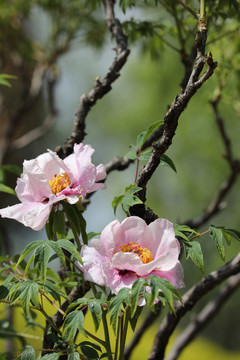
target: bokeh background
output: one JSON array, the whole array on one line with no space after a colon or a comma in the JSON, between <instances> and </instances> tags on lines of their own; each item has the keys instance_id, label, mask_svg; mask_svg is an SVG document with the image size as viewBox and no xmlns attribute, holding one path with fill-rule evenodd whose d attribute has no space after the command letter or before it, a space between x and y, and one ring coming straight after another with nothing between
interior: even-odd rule
<instances>
[{"instance_id":1,"label":"bokeh background","mask_svg":"<svg viewBox=\"0 0 240 360\"><path fill-rule=\"evenodd\" d=\"M0 61L1 73L15 75L16 79L10 80L12 88L1 86L0 108L1 112L0 125L2 164L15 164L22 166L23 159L30 159L63 143L72 131L75 112L81 95L90 91L96 77L105 75L115 56L114 43L104 23L104 12L99 1L18 1L0 2L1 42ZM229 32L229 36L224 36L217 41L210 41L207 49L219 63L216 73L192 99L180 119L177 133L167 154L173 161L177 169L177 174L167 167L160 166L148 185L147 204L161 217L165 217L176 223L183 223L200 215L207 207L229 174L228 164L224 158L225 148L219 135L213 111L209 103L219 92L222 97L219 108L229 136L235 158L239 157L240 108L239 93L239 74L240 68L238 14L231 13L225 32ZM135 42L130 44L131 54L118 80L114 83L112 91L96 104L87 117L85 143L89 143L96 149L93 159L95 164L108 162L115 156L123 156L128 152L130 144L135 144L137 135L153 122L163 119L168 107L180 90L180 84L184 74L184 69L179 54L163 42L156 42L141 34L134 38ZM239 302L240 294L238 289L213 321L183 354L180 359L202 359L237 359L240 355ZM121 194L127 185L134 182L136 167L134 163L126 171L110 173L106 183L107 189L97 193L93 196L85 214L88 231L100 232L114 218L123 219L125 215L119 207L115 216L111 204L114 197ZM14 221L0 218L1 234L1 253L12 256L21 252L30 241L47 238L44 231L35 232ZM199 230L203 231L211 224L240 229L239 207L240 195L239 189L240 179L236 183L225 199L225 208ZM117 15L122 22L133 18L150 19L173 28L171 16L162 8L132 7L125 13L118 7ZM223 264L213 244L207 235L200 240L204 255L206 274ZM54 115L47 131L25 146L16 147L16 140L42 124L49 112ZM32 97L32 103L23 105L29 94L30 82L37 63L39 71L46 71L41 79L41 86L36 96ZM186 288L202 278L201 272L189 261L184 261ZM145 336L132 359L146 358L149 344L149 350L157 324ZM194 311L181 322L178 333L200 309L212 294L208 295ZM230 247L226 247L226 260L231 259L239 250L239 244L236 240ZM10 195L0 194L1 207L16 203L16 198ZM3 182L14 188L17 177L7 172ZM17 310L14 320L17 328L22 332L23 316ZM177 47L177 40L171 32L165 34L166 27L162 29L165 38ZM189 19L189 36L186 47L194 41L194 27ZM49 84L53 84L54 104L49 102ZM25 339L37 348L42 347L39 339ZM40 336L41 330L27 329L28 334ZM216 25L210 34L212 40L219 31ZM1 318L5 320L6 308L1 305ZM138 357L144 352L146 356ZM15 347L20 346L17 340Z\"/></svg>"}]
</instances>

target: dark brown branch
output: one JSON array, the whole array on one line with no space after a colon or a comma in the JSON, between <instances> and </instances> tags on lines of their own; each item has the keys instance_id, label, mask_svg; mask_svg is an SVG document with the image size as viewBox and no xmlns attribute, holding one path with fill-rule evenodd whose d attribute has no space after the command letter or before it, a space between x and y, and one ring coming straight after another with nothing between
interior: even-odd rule
<instances>
[{"instance_id":1,"label":"dark brown branch","mask_svg":"<svg viewBox=\"0 0 240 360\"><path fill-rule=\"evenodd\" d=\"M198 283L191 288L183 297L183 304L177 303L175 306L175 314L168 314L163 321L160 326L157 332L155 337L153 346L149 356L148 360L163 360L164 358L165 350L168 343L169 339L176 327L182 317L195 306L198 301L205 295L213 289L218 285L231 276L240 273L240 252L236 257L215 271L207 275Z\"/></svg>"},{"instance_id":2,"label":"dark brown branch","mask_svg":"<svg viewBox=\"0 0 240 360\"><path fill-rule=\"evenodd\" d=\"M226 284L222 287L213 300L208 303L201 312L198 316L196 316L183 332L180 335L175 342L171 350L166 359L167 360L176 360L185 347L193 340L212 319L212 318L216 316L220 310L227 300L240 285L240 274L237 274L228 280Z\"/></svg>"},{"instance_id":3,"label":"dark brown branch","mask_svg":"<svg viewBox=\"0 0 240 360\"><path fill-rule=\"evenodd\" d=\"M144 203L146 199L146 186L159 164L161 155L168 149L171 144L178 125L178 120L191 98L197 91L212 75L217 65L213 60L210 53L207 57L204 54L205 46L207 35L207 29L200 22L199 31L200 40L197 47L197 57L190 77L187 86L181 94L175 98L164 119L163 133L161 138L157 144L153 146L152 156L140 173L137 182L138 187L139 186L143 188L139 193L139 197ZM206 62L208 67L201 77L199 77Z\"/></svg>"},{"instance_id":4,"label":"dark brown branch","mask_svg":"<svg viewBox=\"0 0 240 360\"><path fill-rule=\"evenodd\" d=\"M115 39L117 47L115 48L116 56L106 75L101 82L97 76L93 87L87 95L83 95L81 96L79 105L75 115L74 127L72 133L62 146L57 149L58 155L63 158L72 153L74 144L82 142L85 136L85 119L91 109L96 103L100 99L112 89L112 84L120 75L120 71L126 62L130 51L127 47L127 36L123 32L121 24L118 19L116 19L114 12L114 0L103 0L103 3L105 10L106 23L111 33Z\"/></svg>"}]
</instances>

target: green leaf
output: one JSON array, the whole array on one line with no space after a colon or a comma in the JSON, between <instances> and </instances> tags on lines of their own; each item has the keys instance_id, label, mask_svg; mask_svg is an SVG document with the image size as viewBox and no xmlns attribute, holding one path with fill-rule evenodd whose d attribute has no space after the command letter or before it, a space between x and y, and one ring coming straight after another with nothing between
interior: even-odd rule
<instances>
[{"instance_id":1,"label":"green leaf","mask_svg":"<svg viewBox=\"0 0 240 360\"><path fill-rule=\"evenodd\" d=\"M61 247L59 246L58 242L55 242L51 240L48 241L50 242L48 242L50 246L57 255L59 258L61 262L65 267L66 265L66 261L65 256L63 252Z\"/></svg>"},{"instance_id":2,"label":"green leaf","mask_svg":"<svg viewBox=\"0 0 240 360\"><path fill-rule=\"evenodd\" d=\"M78 217L80 225L80 229L82 237L82 239L85 245L86 244L88 243L88 237L86 231L86 222L83 216L81 211L78 212Z\"/></svg>"},{"instance_id":3,"label":"green leaf","mask_svg":"<svg viewBox=\"0 0 240 360\"><path fill-rule=\"evenodd\" d=\"M145 278L138 278L134 283L131 290L130 305L131 303L131 317L133 317L137 309L138 302L140 293L141 293L143 286L146 286L147 284L147 282Z\"/></svg>"},{"instance_id":4,"label":"green leaf","mask_svg":"<svg viewBox=\"0 0 240 360\"><path fill-rule=\"evenodd\" d=\"M129 303L129 295L130 289L124 288L120 290L117 295L110 300L109 312L110 314L110 322L113 328L115 335L116 333L118 318L122 310L124 310L123 303Z\"/></svg>"},{"instance_id":5,"label":"green leaf","mask_svg":"<svg viewBox=\"0 0 240 360\"><path fill-rule=\"evenodd\" d=\"M58 240L57 243L61 248L63 248L71 253L75 258L77 260L81 263L82 263L82 260L74 244L72 244L69 240L61 239L62 240Z\"/></svg>"},{"instance_id":6,"label":"green leaf","mask_svg":"<svg viewBox=\"0 0 240 360\"><path fill-rule=\"evenodd\" d=\"M84 341L79 344L81 347L82 345L85 346L89 346L93 348L98 351L101 351L101 348L99 344L90 342L91 341Z\"/></svg>"},{"instance_id":7,"label":"green leaf","mask_svg":"<svg viewBox=\"0 0 240 360\"><path fill-rule=\"evenodd\" d=\"M138 157L137 153L137 149L135 145L131 144L130 146L129 144L130 150L125 156L130 159L132 160L136 160Z\"/></svg>"},{"instance_id":8,"label":"green leaf","mask_svg":"<svg viewBox=\"0 0 240 360\"><path fill-rule=\"evenodd\" d=\"M48 264L51 254L51 249L47 242L45 242L38 246L37 248L34 255L34 265L37 270L37 274L42 278L44 283L46 282L46 276Z\"/></svg>"},{"instance_id":9,"label":"green leaf","mask_svg":"<svg viewBox=\"0 0 240 360\"><path fill-rule=\"evenodd\" d=\"M45 291L51 295L54 299L60 303L61 301L61 297L66 298L64 299L69 300L68 296L59 288L58 284L56 284L49 280L46 280L46 283L41 285L43 285L44 292ZM38 283L41 284L41 282Z\"/></svg>"},{"instance_id":10,"label":"green leaf","mask_svg":"<svg viewBox=\"0 0 240 360\"><path fill-rule=\"evenodd\" d=\"M135 195L133 195L142 189L142 188L135 185L136 184L132 184L125 188L125 195L122 201L122 205L123 209L126 213L127 214L129 214L129 208L137 204L142 204L142 201Z\"/></svg>"},{"instance_id":11,"label":"green leaf","mask_svg":"<svg viewBox=\"0 0 240 360\"><path fill-rule=\"evenodd\" d=\"M5 79L17 79L17 77L13 75L5 74L0 74L0 84L2 85L6 85L4 86L10 87L12 86L10 82Z\"/></svg>"},{"instance_id":12,"label":"green leaf","mask_svg":"<svg viewBox=\"0 0 240 360\"><path fill-rule=\"evenodd\" d=\"M221 230L213 226L210 226L209 230L210 230L209 234L210 236L213 240L217 249L219 254L223 261L225 261L225 249L223 245L222 237L223 235Z\"/></svg>"},{"instance_id":13,"label":"green leaf","mask_svg":"<svg viewBox=\"0 0 240 360\"><path fill-rule=\"evenodd\" d=\"M166 154L162 154L160 158L160 165L165 166L166 166L170 167L173 171L177 172L176 168L173 162Z\"/></svg>"},{"instance_id":14,"label":"green leaf","mask_svg":"<svg viewBox=\"0 0 240 360\"><path fill-rule=\"evenodd\" d=\"M29 345L27 345L24 351L23 351L21 356L21 360L36 360L36 355L35 351L33 347Z\"/></svg>"},{"instance_id":15,"label":"green leaf","mask_svg":"<svg viewBox=\"0 0 240 360\"><path fill-rule=\"evenodd\" d=\"M54 211L55 213L54 207L50 213L48 220L45 226L47 236L49 240L57 240L53 229L54 217Z\"/></svg>"},{"instance_id":16,"label":"green leaf","mask_svg":"<svg viewBox=\"0 0 240 360\"><path fill-rule=\"evenodd\" d=\"M240 241L240 232L237 230L229 228L223 228L223 231L228 234L235 239L239 241Z\"/></svg>"},{"instance_id":17,"label":"green leaf","mask_svg":"<svg viewBox=\"0 0 240 360\"><path fill-rule=\"evenodd\" d=\"M186 245L184 242L185 247L186 257L186 259L191 258L191 259L201 272L204 273L204 264L203 255L200 243L197 241L189 241Z\"/></svg>"},{"instance_id":18,"label":"green leaf","mask_svg":"<svg viewBox=\"0 0 240 360\"><path fill-rule=\"evenodd\" d=\"M32 242L26 246L22 253L21 254L16 265L17 268L19 265L26 256L33 250L37 247L46 242L44 241L34 241Z\"/></svg>"},{"instance_id":19,"label":"green leaf","mask_svg":"<svg viewBox=\"0 0 240 360\"><path fill-rule=\"evenodd\" d=\"M65 219L64 212L60 210L56 210L58 211L54 211L53 225L53 231L57 236L57 238L61 239L65 238Z\"/></svg>"},{"instance_id":20,"label":"green leaf","mask_svg":"<svg viewBox=\"0 0 240 360\"><path fill-rule=\"evenodd\" d=\"M74 352L74 353L69 354L67 359L70 360L80 360L80 356L78 352Z\"/></svg>"},{"instance_id":21,"label":"green leaf","mask_svg":"<svg viewBox=\"0 0 240 360\"><path fill-rule=\"evenodd\" d=\"M0 300L3 300L8 298L9 292L8 288L6 286L2 285L0 287Z\"/></svg>"},{"instance_id":22,"label":"green leaf","mask_svg":"<svg viewBox=\"0 0 240 360\"><path fill-rule=\"evenodd\" d=\"M138 321L142 312L144 308L143 306L137 306L137 308L134 315L130 320L130 324L133 332L134 332Z\"/></svg>"},{"instance_id":23,"label":"green leaf","mask_svg":"<svg viewBox=\"0 0 240 360\"><path fill-rule=\"evenodd\" d=\"M41 356L41 360L58 360L60 356L60 352L59 354L57 353L50 353L52 354L47 354L42 357Z\"/></svg>"},{"instance_id":24,"label":"green leaf","mask_svg":"<svg viewBox=\"0 0 240 360\"><path fill-rule=\"evenodd\" d=\"M152 154L152 149L150 149L145 151L144 151L140 153L139 160L141 160L148 161L150 158Z\"/></svg>"},{"instance_id":25,"label":"green leaf","mask_svg":"<svg viewBox=\"0 0 240 360\"><path fill-rule=\"evenodd\" d=\"M176 236L185 239L187 241L189 241L189 239L192 235L196 236L200 235L199 232L196 231L192 229L186 225L182 225L174 224L174 231Z\"/></svg>"},{"instance_id":26,"label":"green leaf","mask_svg":"<svg viewBox=\"0 0 240 360\"><path fill-rule=\"evenodd\" d=\"M137 139L137 145L140 150L141 148L150 135L156 130L157 130L157 128L163 124L163 121L158 121L153 123L148 127L149 128L141 133L140 133Z\"/></svg>"},{"instance_id":27,"label":"green leaf","mask_svg":"<svg viewBox=\"0 0 240 360\"><path fill-rule=\"evenodd\" d=\"M175 312L173 305L174 298L178 300L182 301L181 295L179 293L175 287L167 280L154 275L150 275L149 277L150 283L149 285L151 289L150 295L154 292L154 296L151 295L150 296L147 300L147 305L151 306L152 305L154 301L156 301L158 296L156 296L157 292L157 290L161 292L164 297L165 298L169 308L169 310Z\"/></svg>"},{"instance_id":28,"label":"green leaf","mask_svg":"<svg viewBox=\"0 0 240 360\"><path fill-rule=\"evenodd\" d=\"M0 184L0 192L2 192L7 193L12 195L16 195L16 194L15 190L14 190L8 186L4 184Z\"/></svg>"},{"instance_id":29,"label":"green leaf","mask_svg":"<svg viewBox=\"0 0 240 360\"><path fill-rule=\"evenodd\" d=\"M89 300L89 304L88 308L90 311L93 319L95 330L96 331L98 330L102 317L102 309L100 304L95 300L91 300L90 302Z\"/></svg>"},{"instance_id":30,"label":"green leaf","mask_svg":"<svg viewBox=\"0 0 240 360\"><path fill-rule=\"evenodd\" d=\"M94 232L90 232L87 234L88 240L88 241L91 240L91 239L96 237L97 236L101 235L101 232L98 233Z\"/></svg>"},{"instance_id":31,"label":"green leaf","mask_svg":"<svg viewBox=\"0 0 240 360\"><path fill-rule=\"evenodd\" d=\"M112 202L112 206L114 210L114 214L116 215L116 211L119 204L121 204L125 196L126 195L119 195L121 196L114 197L114 198Z\"/></svg>"},{"instance_id":32,"label":"green leaf","mask_svg":"<svg viewBox=\"0 0 240 360\"><path fill-rule=\"evenodd\" d=\"M78 330L85 336L87 337L83 326L84 320L84 315L82 311L74 311L70 313L66 316L66 317L63 324L63 333L66 335L67 339L70 343L74 343L74 340Z\"/></svg>"},{"instance_id":33,"label":"green leaf","mask_svg":"<svg viewBox=\"0 0 240 360\"><path fill-rule=\"evenodd\" d=\"M71 228L76 230L76 231L79 237L80 236L81 230L81 228L79 218L79 213L74 206L64 201L61 202L61 203L69 221Z\"/></svg>"},{"instance_id":34,"label":"green leaf","mask_svg":"<svg viewBox=\"0 0 240 360\"><path fill-rule=\"evenodd\" d=\"M80 344L80 347L83 354L85 358L87 358L89 360L98 360L99 358L98 352L93 348L92 347Z\"/></svg>"}]
</instances>

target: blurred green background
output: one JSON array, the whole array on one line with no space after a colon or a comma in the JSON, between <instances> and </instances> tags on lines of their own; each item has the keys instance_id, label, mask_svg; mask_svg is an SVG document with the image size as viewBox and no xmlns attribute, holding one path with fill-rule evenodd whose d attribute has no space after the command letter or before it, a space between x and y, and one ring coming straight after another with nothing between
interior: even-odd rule
<instances>
[{"instance_id":1,"label":"blurred green background","mask_svg":"<svg viewBox=\"0 0 240 360\"><path fill-rule=\"evenodd\" d=\"M3 164L16 163L21 166L24 159L30 159L63 143L72 131L74 116L80 96L90 90L96 77L105 75L115 55L113 41L108 34L105 39L104 13L98 1L88 1L88 13L81 12L82 29L79 31L79 15L74 17L74 10L79 5L72 0L73 9L68 8L67 2L36 1L34 6L28 1L12 1L8 11L4 2L0 3L0 19L4 31L1 36L1 73L16 74L17 79L11 81L12 88L2 87L1 137L5 136L3 130L9 118L6 113L12 116L17 113L24 95L24 81L28 82L35 62L43 63L50 58L52 49L65 41L67 31L63 24L68 24L74 34L69 43L69 48L51 64L45 77L56 75L57 79L54 90L56 107L58 112L55 123L44 135L27 146L14 151L10 148L4 153ZM183 223L200 215L207 207L230 172L224 156L225 149L220 137L212 109L209 102L224 84L220 109L233 147L234 157L239 158L240 105L239 98L239 37L235 31L232 37L224 37L219 41L208 45L207 50L212 52L214 58L219 64L216 74L208 81L192 99L180 119L176 135L168 152L177 169L177 174L167 167L159 167L148 185L147 203L158 215L175 223ZM118 80L114 83L112 91L94 106L87 118L85 143L91 144L96 151L92 160L96 163L106 163L116 156L123 156L129 151L129 144L135 144L137 135L153 122L163 119L168 107L181 89L180 84L184 74L184 69L177 52L160 43L158 53L142 52L142 48L153 49L152 43L140 37L138 42L130 46L131 54ZM180 359L213 359L238 359L240 354L239 335L239 289L225 305L222 310L196 341L184 352ZM88 231L100 232L115 217L111 204L114 197L121 194L126 186L134 182L136 167L134 163L126 171L111 173L106 181L107 189L94 194L85 214ZM20 252L31 241L46 238L44 231L37 233L11 220L1 219L2 241L2 253L13 255ZM32 106L16 121L14 130L9 140L9 144L36 126L40 125L48 113L47 81L43 78L43 85ZM239 178L226 199L226 208L201 228L203 232L211 224L240 229L239 208L240 195L239 190ZM204 255L206 274L223 264L209 236L204 236L200 240ZM160 8L159 13L143 8L130 8L125 15L119 8L116 15L123 21L134 16L141 19L145 15L164 22L169 16ZM184 262L186 288L190 287L203 276L190 261ZM144 347L147 356L156 328L152 327L145 336L132 359L139 359ZM239 250L239 243L233 242L231 246L226 248L226 260L231 259ZM1 208L14 203L16 198L1 194ZM14 188L16 178L7 174L6 183ZM190 313L180 324L179 332L194 314ZM22 333L22 315L18 314L15 320ZM237 17L229 20L233 30L238 22ZM117 217L120 221L126 215L118 208ZM195 309L196 314L207 301L207 297ZM193 31L188 41L192 43L195 35ZM6 310L1 304L2 318ZM40 344L29 341L39 349ZM87 9L86 2L82 1L82 7ZM213 38L219 29L215 28ZM236 71L229 71L232 65ZM59 28L63 31L57 36Z\"/></svg>"}]
</instances>

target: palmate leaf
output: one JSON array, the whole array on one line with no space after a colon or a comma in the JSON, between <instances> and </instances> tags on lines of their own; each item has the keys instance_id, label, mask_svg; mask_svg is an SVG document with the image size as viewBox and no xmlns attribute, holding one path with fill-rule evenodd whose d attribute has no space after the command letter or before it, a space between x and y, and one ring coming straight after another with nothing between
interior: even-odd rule
<instances>
[{"instance_id":1,"label":"palmate leaf","mask_svg":"<svg viewBox=\"0 0 240 360\"><path fill-rule=\"evenodd\" d=\"M57 243L61 248L63 248L71 253L75 259L79 261L81 264L82 262L82 260L79 254L79 253L74 245L75 244L72 244L69 240L61 239L62 240L58 240Z\"/></svg>"},{"instance_id":2,"label":"palmate leaf","mask_svg":"<svg viewBox=\"0 0 240 360\"><path fill-rule=\"evenodd\" d=\"M22 261L29 253L42 244L46 242L44 241L34 241L32 242L26 246L22 253L21 254L16 265L18 267L19 265Z\"/></svg>"},{"instance_id":3,"label":"palmate leaf","mask_svg":"<svg viewBox=\"0 0 240 360\"><path fill-rule=\"evenodd\" d=\"M45 283L46 281L46 277L48 264L51 254L51 249L48 243L46 241L39 246L37 248L34 254L34 266L37 270L37 273L43 281Z\"/></svg>"},{"instance_id":4,"label":"palmate leaf","mask_svg":"<svg viewBox=\"0 0 240 360\"><path fill-rule=\"evenodd\" d=\"M17 302L18 301L20 301L22 307L24 312L27 317L30 316L30 308L31 302L34 306L38 307L39 306L38 293L38 284L35 282L31 280L23 280L16 285L18 286L13 287L10 292L11 298L11 303L13 304Z\"/></svg>"},{"instance_id":5,"label":"palmate leaf","mask_svg":"<svg viewBox=\"0 0 240 360\"><path fill-rule=\"evenodd\" d=\"M127 215L128 213L129 215L129 208L137 204L141 204L143 202L134 194L138 192L143 188L137 186L134 184L130 184L130 185L126 187L123 194L117 197L115 197L112 203L112 205L114 209L114 213L116 214L116 210L119 204L121 204L123 209Z\"/></svg>"},{"instance_id":6,"label":"palmate leaf","mask_svg":"<svg viewBox=\"0 0 240 360\"><path fill-rule=\"evenodd\" d=\"M67 338L67 339L70 343L74 343L74 340L78 330L86 337L87 337L87 335L85 331L83 326L84 322L84 315L82 311L74 311L70 313L66 316L66 317L63 324L63 333Z\"/></svg>"}]
</instances>

